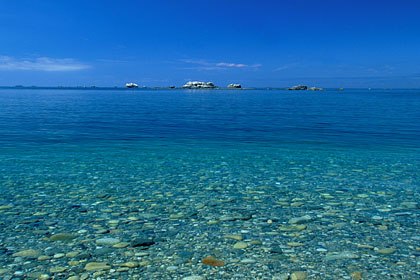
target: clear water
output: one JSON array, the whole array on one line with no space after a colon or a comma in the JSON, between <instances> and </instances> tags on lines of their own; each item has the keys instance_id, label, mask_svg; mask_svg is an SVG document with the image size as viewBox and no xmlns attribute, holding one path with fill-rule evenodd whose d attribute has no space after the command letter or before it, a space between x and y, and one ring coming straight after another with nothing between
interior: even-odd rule
<instances>
[{"instance_id":1,"label":"clear water","mask_svg":"<svg viewBox=\"0 0 420 280\"><path fill-rule=\"evenodd\" d=\"M244 91L221 91L139 90L135 91L125 90L24 90L2 89L0 95L1 145L14 146L33 143L37 145L59 143L65 144L88 143L94 141L151 141L162 140L168 142L178 141L238 143L254 143L280 145L296 144L325 145L331 147L341 146L350 148L361 147L372 149L383 147L419 147L420 125L420 92L415 90L347 90L343 92L328 91L321 94L316 93L256 90Z\"/></svg>"},{"instance_id":2,"label":"clear water","mask_svg":"<svg viewBox=\"0 0 420 280\"><path fill-rule=\"evenodd\" d=\"M340 92L331 90L320 93L267 90L224 90L204 91L168 90L120 90L0 89L0 185L2 193L0 205L11 205L22 213L13 217L14 221L24 220L35 212L53 213L54 225L49 234L56 232L75 232L87 228L101 213L89 212L79 217L68 209L73 204L94 205L98 199L96 195L105 193L115 197L114 205L126 205L133 201L154 201L160 206L151 211L162 216L161 226L167 225L170 213L188 212L194 203L204 203L214 201L230 201L229 207L214 214L210 205L199 212L213 219L225 214L234 207L241 209L253 208L254 217L264 218L302 215L313 210L292 208L282 211L274 206L283 196L292 202L292 196L322 207L331 202L338 202L365 194L371 196L370 201L364 202L356 199L356 209L336 208L351 215L373 216L385 214L377 209L398 208L403 201L418 201L420 180L420 90L347 90ZM17 229L10 224L10 215L2 215L0 226L4 229L0 242L16 249L23 246L43 248L38 239L29 238L30 229ZM418 210L414 210L413 223L402 234L394 231L370 233L375 242L385 242L388 247L408 247L394 243L395 236L409 239L417 234ZM177 224L178 232L185 234L194 230L218 234L217 230L192 225L187 222ZM416 266L410 250L399 249L408 265ZM330 193L335 198L325 201L325 193ZM409 223L406 217L396 216L403 223ZM356 242L365 243L359 236L354 236ZM338 240L344 236L336 235L330 240ZM16 236L21 236L23 243L15 241ZM44 225L42 219L37 224L41 229ZM411 268L409 276L416 277Z\"/></svg>"}]
</instances>

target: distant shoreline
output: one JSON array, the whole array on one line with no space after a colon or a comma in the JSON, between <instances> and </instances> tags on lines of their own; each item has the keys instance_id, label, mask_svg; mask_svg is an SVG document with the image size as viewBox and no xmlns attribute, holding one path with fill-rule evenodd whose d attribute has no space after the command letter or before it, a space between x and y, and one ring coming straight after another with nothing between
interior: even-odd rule
<instances>
[{"instance_id":1,"label":"distant shoreline","mask_svg":"<svg viewBox=\"0 0 420 280\"><path fill-rule=\"evenodd\" d=\"M82 86L0 86L0 89L49 89L78 90L118 90L131 91L154 90L183 90L198 91L196 90L204 91L227 90L241 91L242 90L273 90L296 91L311 91L309 90L289 90L289 88L260 87L256 88L229 88L225 87L207 88L199 88L193 89L178 87L140 87L136 88L116 87L111 87L89 86L84 87ZM338 88L329 88L334 90L338 90Z\"/></svg>"},{"instance_id":2,"label":"distant shoreline","mask_svg":"<svg viewBox=\"0 0 420 280\"><path fill-rule=\"evenodd\" d=\"M116 90L131 91L154 90L178 90L201 91L228 90L238 91L245 90L270 90L277 91L304 92L308 92L312 90L291 90L286 87L276 88L278 87L260 87L238 88L233 88L221 87L211 88L189 89L184 88L180 87L150 87L128 88L120 86L111 87L91 86L23 86L19 85L17 86L0 86L0 89L51 89L74 90ZM420 90L420 88L346 88L329 87L323 88L325 91L329 91L333 90L337 91L350 90Z\"/></svg>"}]
</instances>

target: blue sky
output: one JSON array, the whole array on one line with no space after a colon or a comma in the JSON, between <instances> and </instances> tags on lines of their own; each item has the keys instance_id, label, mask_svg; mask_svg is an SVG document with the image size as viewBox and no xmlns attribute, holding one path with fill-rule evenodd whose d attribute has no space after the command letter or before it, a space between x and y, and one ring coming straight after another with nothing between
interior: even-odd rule
<instances>
[{"instance_id":1,"label":"blue sky","mask_svg":"<svg viewBox=\"0 0 420 280\"><path fill-rule=\"evenodd\" d=\"M396 0L366 1L352 0L280 0L274 1L220 0L207 0L101 1L16 0L12 1L1 0L0 19L0 85L11 86L18 84L43 86L70 85L122 86L127 82L135 82L148 86L180 86L190 80L213 81L216 85L223 86L235 82L251 87L283 87L300 84L330 87L420 87L420 1Z\"/></svg>"}]
</instances>

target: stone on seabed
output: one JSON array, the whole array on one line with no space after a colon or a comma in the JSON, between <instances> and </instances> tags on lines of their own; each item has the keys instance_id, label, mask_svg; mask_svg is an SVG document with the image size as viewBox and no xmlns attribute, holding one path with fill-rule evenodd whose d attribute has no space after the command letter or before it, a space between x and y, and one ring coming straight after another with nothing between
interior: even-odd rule
<instances>
[{"instance_id":1,"label":"stone on seabed","mask_svg":"<svg viewBox=\"0 0 420 280\"><path fill-rule=\"evenodd\" d=\"M127 262L120 265L123 267L134 268L139 266L140 264L137 262Z\"/></svg>"},{"instance_id":2,"label":"stone on seabed","mask_svg":"<svg viewBox=\"0 0 420 280\"><path fill-rule=\"evenodd\" d=\"M290 277L291 280L303 280L307 278L307 273L303 271L299 271L292 273Z\"/></svg>"},{"instance_id":3,"label":"stone on seabed","mask_svg":"<svg viewBox=\"0 0 420 280\"><path fill-rule=\"evenodd\" d=\"M305 215L301 217L291 218L289 221L290 224L301 224L309 222L313 220L311 216L307 215Z\"/></svg>"},{"instance_id":4,"label":"stone on seabed","mask_svg":"<svg viewBox=\"0 0 420 280\"><path fill-rule=\"evenodd\" d=\"M98 244L105 245L114 245L120 243L120 240L117 238L103 238L96 240L97 245Z\"/></svg>"},{"instance_id":5,"label":"stone on seabed","mask_svg":"<svg viewBox=\"0 0 420 280\"><path fill-rule=\"evenodd\" d=\"M30 250L25 250L18 252L12 255L15 257L36 257L42 254L40 250L28 249Z\"/></svg>"},{"instance_id":6,"label":"stone on seabed","mask_svg":"<svg viewBox=\"0 0 420 280\"><path fill-rule=\"evenodd\" d=\"M210 266L224 266L225 264L226 263L222 261L215 258L211 256L209 256L205 257L202 261L202 263Z\"/></svg>"},{"instance_id":7,"label":"stone on seabed","mask_svg":"<svg viewBox=\"0 0 420 280\"><path fill-rule=\"evenodd\" d=\"M93 263L88 263L86 264L84 269L87 271L97 271L108 270L112 267L106 263L102 263L92 262Z\"/></svg>"},{"instance_id":8,"label":"stone on seabed","mask_svg":"<svg viewBox=\"0 0 420 280\"><path fill-rule=\"evenodd\" d=\"M242 241L243 239L244 238L240 235L232 234L233 235L228 235L222 236L227 239L231 239L239 241Z\"/></svg>"},{"instance_id":9,"label":"stone on seabed","mask_svg":"<svg viewBox=\"0 0 420 280\"><path fill-rule=\"evenodd\" d=\"M380 253L385 255L392 254L397 251L396 250L395 248L384 248L382 249L378 249L376 252Z\"/></svg>"},{"instance_id":10,"label":"stone on seabed","mask_svg":"<svg viewBox=\"0 0 420 280\"><path fill-rule=\"evenodd\" d=\"M344 251L339 253L335 252L327 254L328 255L324 258L328 261L338 260L345 259L356 259L360 258L359 256L351 252Z\"/></svg>"},{"instance_id":11,"label":"stone on seabed","mask_svg":"<svg viewBox=\"0 0 420 280\"><path fill-rule=\"evenodd\" d=\"M76 236L72 234L68 233L58 233L53 235L48 239L51 241L69 241L75 238L76 238Z\"/></svg>"},{"instance_id":12,"label":"stone on seabed","mask_svg":"<svg viewBox=\"0 0 420 280\"><path fill-rule=\"evenodd\" d=\"M204 280L205 278L201 276L197 276L193 275L194 276L188 276L181 279L183 280Z\"/></svg>"},{"instance_id":13,"label":"stone on seabed","mask_svg":"<svg viewBox=\"0 0 420 280\"><path fill-rule=\"evenodd\" d=\"M283 274L273 276L272 280L289 280L289 274L287 273L281 273Z\"/></svg>"},{"instance_id":14,"label":"stone on seabed","mask_svg":"<svg viewBox=\"0 0 420 280\"><path fill-rule=\"evenodd\" d=\"M238 243L234 244L233 248L236 249L244 249L248 247L248 244L245 242L239 241L241 242L236 242Z\"/></svg>"}]
</instances>

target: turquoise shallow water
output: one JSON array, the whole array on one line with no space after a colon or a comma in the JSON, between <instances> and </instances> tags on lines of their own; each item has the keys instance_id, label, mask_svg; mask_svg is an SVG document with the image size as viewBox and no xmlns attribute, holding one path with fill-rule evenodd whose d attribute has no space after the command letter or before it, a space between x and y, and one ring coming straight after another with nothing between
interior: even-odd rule
<instances>
[{"instance_id":1,"label":"turquoise shallow water","mask_svg":"<svg viewBox=\"0 0 420 280\"><path fill-rule=\"evenodd\" d=\"M0 180L2 195L0 199L1 255L0 268L5 279L19 279L29 274L44 273L57 278L83 274L86 262L107 262L113 268L101 277L113 279L179 279L193 274L218 279L270 279L281 272L306 271L311 279L345 279L356 269L371 279L393 279L392 273L403 279L418 279L419 234L420 138L420 92L413 90L352 90L317 93L257 90L228 91L0 89ZM94 241L105 235L130 243L139 234L155 241L146 254L129 246L102 254L96 253L103 248ZM249 245L253 240L263 243L238 251L222 236L239 233ZM282 231L291 218L309 215L311 219L304 231ZM199 262L207 255L215 255L227 264L218 271ZM62 232L73 234L76 238L70 243L50 243L49 237ZM54 258L55 254L86 250L84 258ZM149 262L127 271L117 271L121 264L128 261ZM351 252L358 257L330 261L328 254ZM23 257L15 254L26 249L40 250L35 256ZM387 256L377 252L382 248L395 248L396 252ZM38 255L50 256L51 260L38 261ZM50 272L51 267L65 267L61 272ZM72 260L82 261L74 266L67 263ZM306 245L297 247L289 242ZM359 246L370 245L372 250Z\"/></svg>"}]
</instances>

